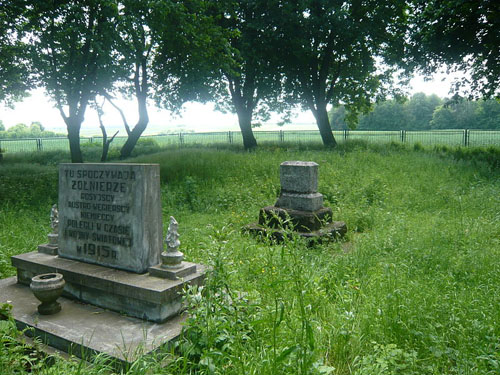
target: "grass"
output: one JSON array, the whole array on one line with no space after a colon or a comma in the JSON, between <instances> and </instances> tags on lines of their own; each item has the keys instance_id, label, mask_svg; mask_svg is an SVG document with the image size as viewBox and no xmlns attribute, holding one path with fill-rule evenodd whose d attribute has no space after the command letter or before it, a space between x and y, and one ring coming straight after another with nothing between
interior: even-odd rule
<instances>
[{"instance_id":1,"label":"grass","mask_svg":"<svg viewBox=\"0 0 500 375\"><path fill-rule=\"evenodd\" d=\"M500 160L498 149L477 149L406 147L397 144L371 145L361 142L347 142L333 152L306 145L282 147L270 145L250 154L229 149L174 149L135 158L129 161L161 164L163 218L166 227L168 216L174 215L179 223L181 249L189 260L211 265L213 269L203 290L186 290L186 300L191 308L192 315L175 349L176 358L168 364L161 360L170 353L162 352L144 357L122 372L132 374L370 374L497 374L500 368ZM345 242L329 243L310 248L295 236L281 245L249 237L241 232L242 226L256 220L259 208L274 203L279 189L279 163L286 160L312 160L320 165L319 190L334 213L334 219L346 221L349 229ZM47 153L48 163L37 165L35 159L24 160L7 155L0 167L0 277L14 275L8 256L36 249L37 244L44 242L49 229L49 211L57 196L56 156ZM57 358L47 361L36 355L27 355L25 346L12 343L17 332L9 322L0 326L4 338L0 343L0 373L89 374L110 374L116 371L101 360L91 367Z\"/></svg>"}]
</instances>

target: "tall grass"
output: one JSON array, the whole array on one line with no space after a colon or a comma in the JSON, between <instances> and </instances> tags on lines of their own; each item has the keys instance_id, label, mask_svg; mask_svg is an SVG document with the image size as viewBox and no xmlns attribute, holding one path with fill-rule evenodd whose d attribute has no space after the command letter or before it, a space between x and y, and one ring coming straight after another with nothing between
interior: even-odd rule
<instances>
[{"instance_id":1,"label":"tall grass","mask_svg":"<svg viewBox=\"0 0 500 375\"><path fill-rule=\"evenodd\" d=\"M494 162L472 155L459 158L446 150L420 151L395 145L369 146L363 143L346 143L334 152L305 147L271 147L251 153L209 149L177 149L135 158L130 162L152 162L161 164L163 218L173 215L178 220L182 249L188 260L208 264L213 268L203 288L187 290L185 297L192 315L176 347L174 360L162 361L167 351L146 356L122 371L132 374L168 373L181 374L497 374L500 366L500 173ZM259 208L274 203L279 189L279 164L286 160L312 160L320 165L319 189L324 195L326 205L332 207L335 220L346 220L349 230L345 241L328 243L311 248L294 236L281 244L249 237L240 231L244 225L256 220ZM57 174L54 167L36 167L17 163L0 166L0 181L9 183L0 188L0 274L4 277L15 274L7 259L10 255L35 249L49 231L48 214L56 196ZM58 359L40 367L46 373L108 374L114 371L103 364L90 367ZM15 356L12 344L1 342L0 368L6 369ZM13 333L13 327L0 326L5 333ZM22 365L18 373L29 372Z\"/></svg>"}]
</instances>

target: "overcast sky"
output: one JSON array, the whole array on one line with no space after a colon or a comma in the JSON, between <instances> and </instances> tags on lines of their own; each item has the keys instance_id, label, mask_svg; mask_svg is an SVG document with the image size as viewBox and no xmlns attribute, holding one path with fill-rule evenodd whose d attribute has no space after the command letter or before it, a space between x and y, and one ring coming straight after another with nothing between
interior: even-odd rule
<instances>
[{"instance_id":1,"label":"overcast sky","mask_svg":"<svg viewBox=\"0 0 500 375\"><path fill-rule=\"evenodd\" d=\"M236 114L225 114L215 111L212 104L188 103L184 106L184 110L179 117L172 116L168 111L155 108L151 100L149 108L150 123L145 134L155 134L161 132L195 131L194 132L239 130ZM37 89L27 98L23 102L17 103L13 110L0 105L0 118L7 128L18 123L24 123L28 125L35 121L41 122L46 129L66 133L66 127L58 111L48 97L44 95L43 90ZM448 96L451 81L451 77L441 74L435 76L434 80L426 82L422 77L417 77L412 80L410 94L421 92L429 95L435 94L441 97ZM297 116L292 120L292 124L280 128L275 123L280 120L278 116L273 116L270 121L263 125L259 130L294 129L315 129L314 117L308 112L297 112ZM119 136L125 134L121 119L117 111L107 103L104 108L105 113L104 122L109 134L120 130ZM89 107L86 112L85 120L82 127L82 135L100 134L97 116L94 110ZM121 100L117 102L126 114L129 124L133 125L137 119L137 111L135 103Z\"/></svg>"}]
</instances>

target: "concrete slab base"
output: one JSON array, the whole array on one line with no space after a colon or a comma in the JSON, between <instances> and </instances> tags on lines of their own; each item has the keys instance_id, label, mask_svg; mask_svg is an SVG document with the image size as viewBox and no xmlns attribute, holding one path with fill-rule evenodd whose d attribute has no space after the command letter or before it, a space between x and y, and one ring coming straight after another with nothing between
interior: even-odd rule
<instances>
[{"instance_id":1,"label":"concrete slab base","mask_svg":"<svg viewBox=\"0 0 500 375\"><path fill-rule=\"evenodd\" d=\"M187 318L185 314L176 316L164 323L156 323L126 316L91 305L61 297L57 300L62 304L62 310L57 314L45 316L37 312L38 301L27 286L17 283L16 276L6 279L0 280L0 303L8 303L13 306L12 315L19 329L26 329L26 335L39 337L43 343L57 349L84 359L89 359L92 355L103 353L122 362L132 362L142 355L153 351L164 345L168 345L180 335L183 321Z\"/></svg>"}]
</instances>

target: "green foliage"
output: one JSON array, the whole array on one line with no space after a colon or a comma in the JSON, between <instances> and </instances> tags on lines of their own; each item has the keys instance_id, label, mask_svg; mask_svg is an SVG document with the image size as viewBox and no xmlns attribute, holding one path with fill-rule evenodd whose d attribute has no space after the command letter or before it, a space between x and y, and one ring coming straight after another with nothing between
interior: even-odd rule
<instances>
[{"instance_id":1,"label":"green foliage","mask_svg":"<svg viewBox=\"0 0 500 375\"><path fill-rule=\"evenodd\" d=\"M356 128L360 130L424 130L431 129L431 121L436 108L444 102L435 95L428 96L422 93L417 93L407 100L395 99L385 100L374 104L372 111L366 114L360 114ZM346 110L344 106L338 106L331 109L329 115L331 119L335 119L335 123L332 123L332 129L346 128L347 126L345 118L346 114Z\"/></svg>"},{"instance_id":2,"label":"green foliage","mask_svg":"<svg viewBox=\"0 0 500 375\"><path fill-rule=\"evenodd\" d=\"M22 39L22 35L20 32L20 26L17 22L19 14L23 11L21 7L9 0L6 1L2 0L0 3L0 83L0 102L4 102L8 105L12 105L16 101L20 100L28 95L27 92L32 88L31 83L32 74L27 57L28 53L27 48L26 41ZM5 129L0 127L0 131Z\"/></svg>"},{"instance_id":3,"label":"green foliage","mask_svg":"<svg viewBox=\"0 0 500 375\"><path fill-rule=\"evenodd\" d=\"M280 36L276 48L282 60L282 69L285 77L285 89L294 100L313 112L325 146L335 146L326 111L327 104L337 105L342 103L348 107L346 119L348 123L353 124L357 115L370 109L372 97L386 95L384 84L392 79L392 70L390 66L401 55L406 25L406 3L402 1L371 1L348 3L332 1L274 1L276 9L272 8L274 18L273 22ZM375 63L377 59L385 60L384 68Z\"/></svg>"},{"instance_id":4,"label":"green foliage","mask_svg":"<svg viewBox=\"0 0 500 375\"><path fill-rule=\"evenodd\" d=\"M414 25L410 30L411 47L407 56L412 64L417 66L425 72L432 73L445 66L448 71L461 71L461 77L455 82L453 90L464 93L476 98L489 97L499 97L500 71L500 54L498 46L500 42L500 35L498 31L499 10L497 2L487 0L467 1L416 0L412 2L412 11L410 15L410 22ZM468 78L464 72L471 74Z\"/></svg>"},{"instance_id":5,"label":"green foliage","mask_svg":"<svg viewBox=\"0 0 500 375\"><path fill-rule=\"evenodd\" d=\"M500 129L500 102L494 99L473 101L458 99L437 107L433 115L431 123L432 129L458 129L462 128L477 129Z\"/></svg>"},{"instance_id":6,"label":"green foliage","mask_svg":"<svg viewBox=\"0 0 500 375\"><path fill-rule=\"evenodd\" d=\"M500 129L500 102L493 99L472 101L457 97L444 101L435 95L427 96L421 92L404 101L392 99L376 103L370 113L360 115L356 128L360 130L430 130L453 129L489 129L493 130ZM348 127L346 119L347 113L345 106L332 107L329 114L333 130L344 129Z\"/></svg>"},{"instance_id":7,"label":"green foliage","mask_svg":"<svg viewBox=\"0 0 500 375\"><path fill-rule=\"evenodd\" d=\"M491 161L500 159L498 148L484 149L443 147L430 149L420 146L418 150L398 145L371 145L365 142L346 142L335 151L292 146L287 149L274 146L251 153L204 149L178 149L136 158L130 161L159 163L161 167L162 206L164 217L174 215L179 223L181 249L189 260L212 266L204 288L187 290L185 296L191 316L173 354L169 349L141 358L128 369L128 374L166 373L179 374L412 374L496 374L499 367L500 324L498 310L500 295L499 243L500 165L494 166ZM250 237L240 231L243 226L256 220L260 208L275 202L279 186L279 164L286 160L314 160L320 165L319 191L324 194L325 205L332 208L334 220L345 220L349 229L346 241L326 243L310 247L295 236L281 244ZM49 214L57 183L55 167L10 166L1 165L0 179L8 178L8 186L0 194L9 198L0 204L0 269L2 277L14 275L8 256L33 249L45 239L50 228ZM90 367L56 358L51 366L38 361L40 373L112 374L113 370L98 361ZM15 347L2 341L0 345L0 368L7 373L10 365L22 375L29 372L16 364L15 358L22 358ZM41 179L51 182L44 188L33 188ZM2 331L3 337L15 334L14 327ZM27 191L15 201L16 191Z\"/></svg>"},{"instance_id":8,"label":"green foliage","mask_svg":"<svg viewBox=\"0 0 500 375\"><path fill-rule=\"evenodd\" d=\"M12 126L6 130L4 125L0 123L0 138L10 138L14 139L21 138L40 138L47 137L45 138L60 136L64 136L64 134L57 134L51 131L47 131L40 122L33 122L29 127L25 124L21 123Z\"/></svg>"}]
</instances>

